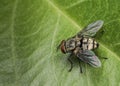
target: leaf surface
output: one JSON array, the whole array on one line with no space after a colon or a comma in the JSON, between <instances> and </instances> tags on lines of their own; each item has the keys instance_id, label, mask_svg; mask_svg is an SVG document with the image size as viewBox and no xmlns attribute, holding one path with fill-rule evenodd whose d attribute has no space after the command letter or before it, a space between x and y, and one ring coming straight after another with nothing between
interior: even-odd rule
<instances>
[{"instance_id":1,"label":"leaf surface","mask_svg":"<svg viewBox=\"0 0 120 86\"><path fill-rule=\"evenodd\" d=\"M1 0L0 7L0 65L0 86L119 86L120 84L120 66L119 68L120 62L120 24L120 1L118 0L78 0L20 0ZM70 65L67 59L67 55L62 54L60 51L56 53L56 48L62 39L66 39L74 35L86 26L96 20L102 20L105 22L103 27L102 27L105 33L101 34L100 30L96 36L96 40L100 43L100 46L96 53L99 57L102 63L102 68L94 68L86 64L82 63L84 72L83 74L80 74L79 67L77 60L74 61L74 67L72 72L68 72ZM102 59L103 57L107 57L107 60Z\"/></svg>"}]
</instances>

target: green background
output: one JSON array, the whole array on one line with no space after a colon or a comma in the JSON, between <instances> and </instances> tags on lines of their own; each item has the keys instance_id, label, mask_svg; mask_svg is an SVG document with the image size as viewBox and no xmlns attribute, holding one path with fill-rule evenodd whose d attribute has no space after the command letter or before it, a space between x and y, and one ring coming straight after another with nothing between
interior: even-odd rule
<instances>
[{"instance_id":1,"label":"green background","mask_svg":"<svg viewBox=\"0 0 120 86\"><path fill-rule=\"evenodd\" d=\"M120 1L118 0L0 0L0 86L120 86ZM100 46L96 53L99 57L102 63L102 68L94 68L88 65L83 63L83 68L84 72L82 75L79 70L79 66L77 61L74 61L74 67L72 71L68 72L70 65L67 59L67 55L62 54L60 51L56 53L56 47L60 42L62 40L72 36L82 29L87 25L96 20L104 20L104 25L102 29L106 32L101 35L99 31L95 39L100 43ZM102 59L102 57L107 57L107 60Z\"/></svg>"}]
</instances>

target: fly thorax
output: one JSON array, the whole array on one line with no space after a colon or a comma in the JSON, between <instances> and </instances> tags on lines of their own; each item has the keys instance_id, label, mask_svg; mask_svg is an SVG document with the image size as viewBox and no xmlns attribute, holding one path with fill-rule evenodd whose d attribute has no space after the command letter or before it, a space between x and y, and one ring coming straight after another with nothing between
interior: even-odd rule
<instances>
[{"instance_id":1,"label":"fly thorax","mask_svg":"<svg viewBox=\"0 0 120 86\"><path fill-rule=\"evenodd\" d=\"M77 34L75 38L76 42L75 40L75 46L78 47L81 45L80 39L81 41L82 37L78 37L78 36Z\"/></svg>"},{"instance_id":2,"label":"fly thorax","mask_svg":"<svg viewBox=\"0 0 120 86\"><path fill-rule=\"evenodd\" d=\"M75 49L75 40L71 38L72 39L67 40L66 43L66 48L67 52L71 51Z\"/></svg>"}]
</instances>

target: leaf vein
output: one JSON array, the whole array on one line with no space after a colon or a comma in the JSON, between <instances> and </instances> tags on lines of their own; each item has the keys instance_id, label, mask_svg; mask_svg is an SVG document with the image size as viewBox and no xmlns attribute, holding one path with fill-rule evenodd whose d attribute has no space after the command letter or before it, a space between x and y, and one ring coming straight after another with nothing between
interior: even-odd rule
<instances>
[{"instance_id":1,"label":"leaf vein","mask_svg":"<svg viewBox=\"0 0 120 86\"><path fill-rule=\"evenodd\" d=\"M60 14L58 14L58 18L56 24L55 29L53 33L52 41L51 46L51 52L49 56L49 59L51 57L53 53L53 48L54 50L53 46L54 48L55 38L57 31L60 19ZM54 76L57 83L57 85L59 85L58 82L57 76L56 75L54 65L55 67L54 58L52 58L52 61L51 61L53 65L52 67L53 73L54 71Z\"/></svg>"},{"instance_id":2,"label":"leaf vein","mask_svg":"<svg viewBox=\"0 0 120 86\"><path fill-rule=\"evenodd\" d=\"M16 64L15 60L16 61L15 59L16 57L15 50L15 36L14 32L15 24L16 10L17 8L18 0L15 0L12 12L11 23L10 27L11 31L11 50L13 62L14 66L17 66L14 64ZM15 77L15 79L19 78L17 76L17 74L16 67L14 67ZM15 80L15 84L17 84L17 82Z\"/></svg>"},{"instance_id":3,"label":"leaf vein","mask_svg":"<svg viewBox=\"0 0 120 86\"><path fill-rule=\"evenodd\" d=\"M55 9L57 9L55 10L59 12L57 13L60 13L62 15L72 23L76 28L80 30L82 28L74 21L72 20L74 19L72 19L64 12L59 8L57 7L59 6L54 5L56 4L49 0L45 0Z\"/></svg>"}]
</instances>

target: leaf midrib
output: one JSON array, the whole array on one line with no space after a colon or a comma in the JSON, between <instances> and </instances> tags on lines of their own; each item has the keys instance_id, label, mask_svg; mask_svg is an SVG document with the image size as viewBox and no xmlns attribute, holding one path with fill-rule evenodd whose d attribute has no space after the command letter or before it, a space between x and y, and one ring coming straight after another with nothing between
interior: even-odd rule
<instances>
[{"instance_id":1,"label":"leaf midrib","mask_svg":"<svg viewBox=\"0 0 120 86\"><path fill-rule=\"evenodd\" d=\"M72 23L76 28L80 30L81 28L76 22L67 15L60 9L55 5L56 4L49 0L46 0L48 3L49 4L55 9L56 9L56 11L62 15Z\"/></svg>"}]
</instances>

